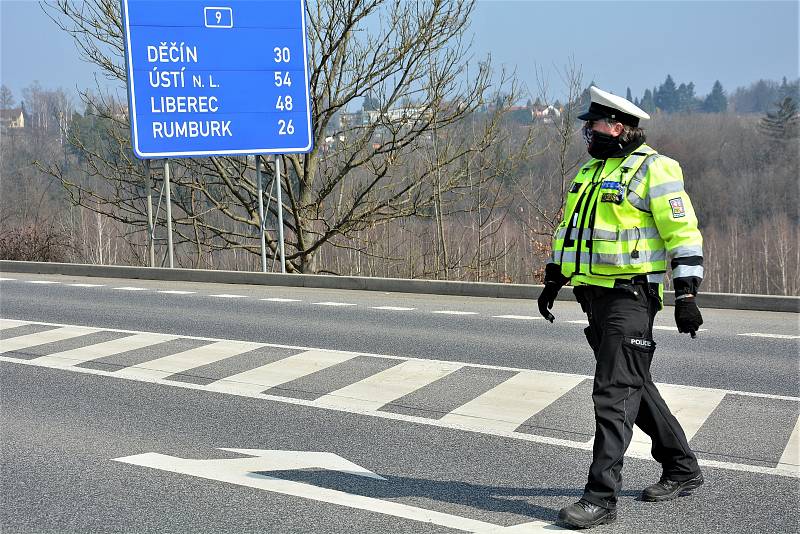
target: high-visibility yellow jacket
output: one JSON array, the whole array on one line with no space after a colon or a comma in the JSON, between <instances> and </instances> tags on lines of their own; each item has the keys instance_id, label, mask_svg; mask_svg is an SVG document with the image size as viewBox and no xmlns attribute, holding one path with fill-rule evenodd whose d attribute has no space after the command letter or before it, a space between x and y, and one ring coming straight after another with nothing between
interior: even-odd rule
<instances>
[{"instance_id":1,"label":"high-visibility yellow jacket","mask_svg":"<svg viewBox=\"0 0 800 534\"><path fill-rule=\"evenodd\" d=\"M554 233L551 262L560 265L562 275L570 280L573 285L593 285L613 287L617 280L629 280L635 276L646 275L650 282L662 284L670 260L676 294L695 293L703 277L702 239L693 207L684 187L681 168L676 161L659 154L648 145L642 145L626 158L592 159L579 170L570 187L564 207L564 218Z\"/></svg>"}]
</instances>

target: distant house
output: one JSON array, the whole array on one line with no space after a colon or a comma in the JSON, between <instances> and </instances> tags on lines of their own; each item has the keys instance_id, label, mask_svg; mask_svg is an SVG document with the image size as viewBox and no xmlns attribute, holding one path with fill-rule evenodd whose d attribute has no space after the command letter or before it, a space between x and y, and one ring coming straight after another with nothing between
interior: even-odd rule
<instances>
[{"instance_id":1,"label":"distant house","mask_svg":"<svg viewBox=\"0 0 800 534\"><path fill-rule=\"evenodd\" d=\"M25 114L23 108L15 108L13 109L4 109L0 110L0 126L4 129L8 128L15 129L20 129L25 128Z\"/></svg>"},{"instance_id":2,"label":"distant house","mask_svg":"<svg viewBox=\"0 0 800 534\"><path fill-rule=\"evenodd\" d=\"M551 105L544 107L534 108L533 112L533 116L534 120L540 120L545 123L552 123L561 117L561 110Z\"/></svg>"}]
</instances>

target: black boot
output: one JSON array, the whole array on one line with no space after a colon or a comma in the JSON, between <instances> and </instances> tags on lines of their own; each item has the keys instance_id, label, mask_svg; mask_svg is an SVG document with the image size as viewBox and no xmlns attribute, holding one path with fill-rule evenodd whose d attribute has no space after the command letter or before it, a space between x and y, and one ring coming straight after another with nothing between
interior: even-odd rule
<instances>
[{"instance_id":1,"label":"black boot","mask_svg":"<svg viewBox=\"0 0 800 534\"><path fill-rule=\"evenodd\" d=\"M692 490L701 486L704 482L702 472L694 477L684 481L675 481L663 477L659 482L644 489L642 495L642 500L651 502L660 501L665 501L673 499L684 493L688 493Z\"/></svg>"},{"instance_id":2,"label":"black boot","mask_svg":"<svg viewBox=\"0 0 800 534\"><path fill-rule=\"evenodd\" d=\"M558 516L560 521L572 527L581 528L588 528L604 524L610 523L616 520L616 509L609 509L595 505L584 499L582 499L577 502L561 509Z\"/></svg>"}]
</instances>

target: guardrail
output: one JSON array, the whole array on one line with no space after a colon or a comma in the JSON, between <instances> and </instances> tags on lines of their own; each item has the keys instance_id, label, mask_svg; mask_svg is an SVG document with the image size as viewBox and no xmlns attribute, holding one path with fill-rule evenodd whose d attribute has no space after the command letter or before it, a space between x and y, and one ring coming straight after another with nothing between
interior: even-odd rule
<instances>
[{"instance_id":1,"label":"guardrail","mask_svg":"<svg viewBox=\"0 0 800 534\"><path fill-rule=\"evenodd\" d=\"M482 297L522 299L537 299L543 286L537 285L383 278L344 276L270 273L116 266L31 262L0 260L0 273L26 273L115 278L236 284L354 290ZM800 297L744 294L712 293L700 293L698 299L699 306L707 308L715 308L800 313ZM574 300L571 291L562 291L558 300ZM673 295L665 292L665 305L674 304Z\"/></svg>"}]
</instances>

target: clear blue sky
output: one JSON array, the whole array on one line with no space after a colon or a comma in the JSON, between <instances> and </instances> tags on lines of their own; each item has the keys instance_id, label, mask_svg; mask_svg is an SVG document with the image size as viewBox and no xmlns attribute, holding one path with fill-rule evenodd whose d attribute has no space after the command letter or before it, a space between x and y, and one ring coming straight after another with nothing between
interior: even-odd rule
<instances>
[{"instance_id":1,"label":"clear blue sky","mask_svg":"<svg viewBox=\"0 0 800 534\"><path fill-rule=\"evenodd\" d=\"M559 97L562 89L554 68L564 66L571 57L583 70L585 83L595 80L599 86L622 95L629 86L637 97L647 88L660 84L669 72L677 83L694 81L698 95L705 95L718 78L728 92L762 78L778 80L783 76L798 78L798 31L800 12L797 1L605 1L539 1L479 0L472 26L475 53L478 57L490 52L495 63L514 69L532 91L536 91L536 65L542 68L553 93ZM80 59L70 38L54 26L34 0L0 0L0 80L20 98L22 88L37 79L46 88L62 87L73 95L80 88L94 87L95 70Z\"/></svg>"}]
</instances>

